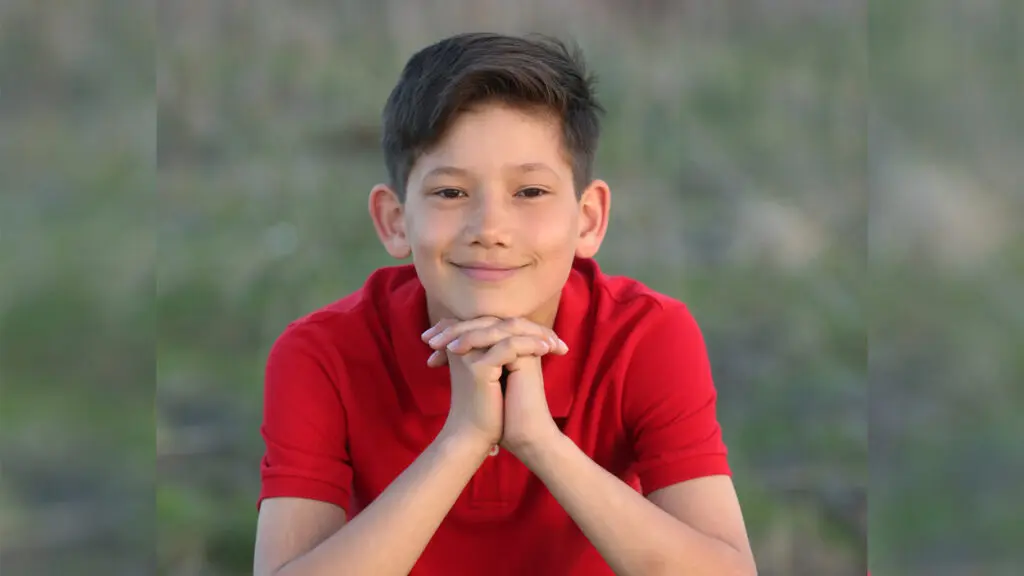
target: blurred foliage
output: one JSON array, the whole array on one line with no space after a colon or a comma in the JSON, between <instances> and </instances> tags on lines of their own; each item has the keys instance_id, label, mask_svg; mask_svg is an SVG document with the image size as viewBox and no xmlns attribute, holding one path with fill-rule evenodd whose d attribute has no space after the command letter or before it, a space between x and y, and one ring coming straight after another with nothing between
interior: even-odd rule
<instances>
[{"instance_id":1,"label":"blurred foliage","mask_svg":"<svg viewBox=\"0 0 1024 576\"><path fill-rule=\"evenodd\" d=\"M1011 495L1024 477L1020 417L1024 310L1017 296L1024 271L1020 222L1024 115L1020 110L1024 4L989 0L957 3L772 0L758 3L558 0L541 3L364 1L138 2L94 0L88 3L4 3L0 8L0 79L0 131L0 426L3 574L149 574L155 505L158 573L226 575L251 572L264 358L286 322L355 290L374 268L388 263L365 214L366 193L384 174L377 143L379 110L407 56L426 43L461 30L544 31L576 38L601 79L599 91L609 111L597 166L614 193L613 224L599 259L607 272L632 276L689 303L705 332L721 396L721 414L761 574L861 575L865 572L870 458L872 571L876 574L1007 574L1024 512ZM156 422L157 497L152 496L153 418ZM153 118L153 58L159 103Z\"/></svg>"},{"instance_id":2,"label":"blurred foliage","mask_svg":"<svg viewBox=\"0 0 1024 576\"><path fill-rule=\"evenodd\" d=\"M155 477L153 367L155 363L152 264L155 258L152 199L155 182L155 138L153 76L155 14L141 2L124 11L113 1L102 7L80 2L56 5L3 2L0 6L0 381L0 458L4 464L0 485L0 537L2 574L138 574L152 571L155 522L152 493Z\"/></svg>"}]
</instances>

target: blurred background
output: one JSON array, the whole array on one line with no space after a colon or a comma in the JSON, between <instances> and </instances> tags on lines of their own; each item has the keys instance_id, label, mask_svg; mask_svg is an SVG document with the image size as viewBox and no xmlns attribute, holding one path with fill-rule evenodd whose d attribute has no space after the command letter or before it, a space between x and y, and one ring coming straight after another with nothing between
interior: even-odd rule
<instances>
[{"instance_id":1,"label":"blurred background","mask_svg":"<svg viewBox=\"0 0 1024 576\"><path fill-rule=\"evenodd\" d=\"M612 226L599 260L608 273L629 275L688 303L704 330L720 393L720 412L761 575L863 575L868 563L876 575L1020 574L1024 425L1018 411L1024 397L1024 251L1022 241L1024 4L1010 0L876 2L841 0L676 1L568 0L517 2L451 0L153 1L79 0L63 3L3 2L0 14L0 574L232 575L250 573L259 472L263 364L270 345L289 321L357 289L374 268L391 264L374 235L365 208L369 188L385 177L378 144L380 110L407 57L426 44L461 30L544 31L578 41L600 79L599 94L608 109L597 167L614 191Z\"/></svg>"}]
</instances>

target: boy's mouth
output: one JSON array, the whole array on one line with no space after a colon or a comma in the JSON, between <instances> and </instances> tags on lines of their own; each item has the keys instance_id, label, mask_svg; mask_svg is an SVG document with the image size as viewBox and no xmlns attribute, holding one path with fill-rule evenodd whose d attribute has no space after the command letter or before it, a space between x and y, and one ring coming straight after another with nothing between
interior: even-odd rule
<instances>
[{"instance_id":1,"label":"boy's mouth","mask_svg":"<svg viewBox=\"0 0 1024 576\"><path fill-rule=\"evenodd\" d=\"M512 276L524 266L515 266L499 265L488 263L466 263L462 264L452 263L456 268L465 275L472 279L477 281L492 282L504 280Z\"/></svg>"}]
</instances>

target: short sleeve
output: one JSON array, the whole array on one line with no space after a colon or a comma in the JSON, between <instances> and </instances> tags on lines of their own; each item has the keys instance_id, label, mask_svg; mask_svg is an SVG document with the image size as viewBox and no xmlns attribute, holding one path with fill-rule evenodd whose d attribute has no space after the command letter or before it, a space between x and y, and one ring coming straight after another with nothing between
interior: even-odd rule
<instances>
[{"instance_id":1,"label":"short sleeve","mask_svg":"<svg viewBox=\"0 0 1024 576\"><path fill-rule=\"evenodd\" d=\"M346 416L336 379L342 376L339 370L330 370L323 360L324 356L316 338L301 328L290 327L274 344L267 360L264 385L264 413L261 431L266 448L261 465L262 484L257 509L265 498L282 497L296 497L334 503L347 511L351 494L352 472L347 446Z\"/></svg>"},{"instance_id":2,"label":"short sleeve","mask_svg":"<svg viewBox=\"0 0 1024 576\"><path fill-rule=\"evenodd\" d=\"M677 483L700 477L731 474L727 459L727 451L716 414L716 394L705 344L697 323L682 302L672 302L663 305L657 316L637 342L627 367L623 393L623 418L632 442L634 457L632 470L637 476L644 494Z\"/></svg>"}]
</instances>

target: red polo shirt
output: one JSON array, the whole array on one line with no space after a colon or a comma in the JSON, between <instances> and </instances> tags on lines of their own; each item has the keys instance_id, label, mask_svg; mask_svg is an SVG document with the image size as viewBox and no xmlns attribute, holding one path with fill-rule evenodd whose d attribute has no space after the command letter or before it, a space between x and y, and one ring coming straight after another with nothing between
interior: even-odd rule
<instances>
[{"instance_id":1,"label":"red polo shirt","mask_svg":"<svg viewBox=\"0 0 1024 576\"><path fill-rule=\"evenodd\" d=\"M429 327L424 290L411 265L378 269L358 292L290 324L272 348L266 371L263 435L266 444L260 499L284 496L308 498L333 503L345 509L351 518L370 503L435 439L445 421L450 403L449 369L426 367L431 350L419 337ZM542 358L549 409L561 429L593 460L644 493L697 477L730 473L715 411L716 395L701 332L684 305L633 280L604 275L593 260L577 260L562 294L554 330L570 346L568 355ZM505 450L486 459L427 546L411 574L455 576L463 574L611 575L609 567L536 476Z\"/></svg>"}]
</instances>

